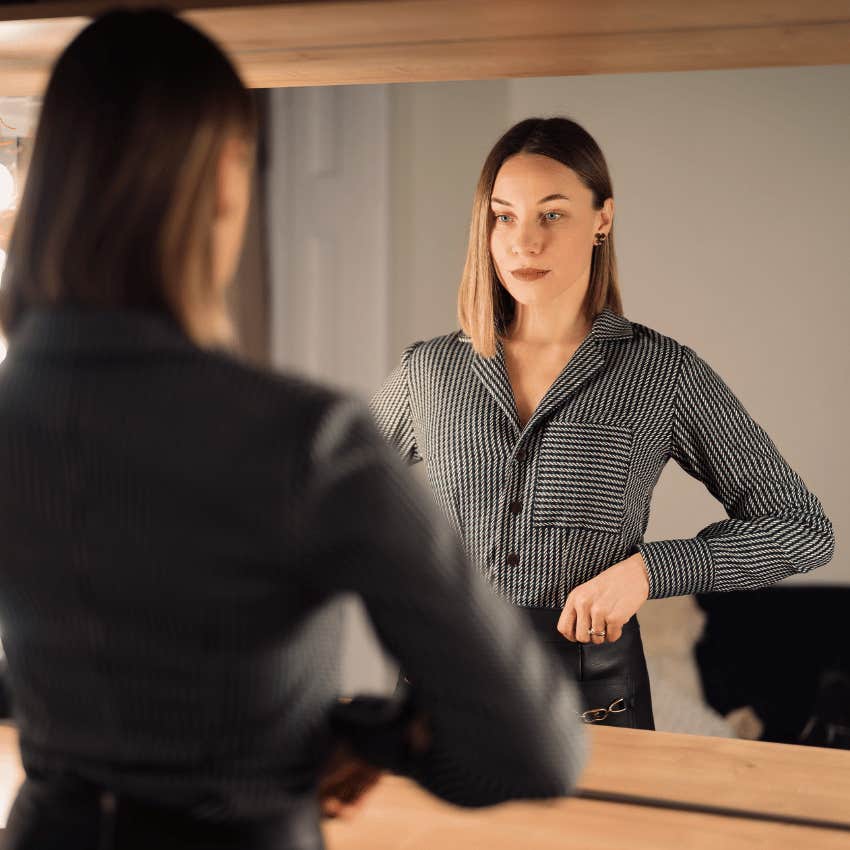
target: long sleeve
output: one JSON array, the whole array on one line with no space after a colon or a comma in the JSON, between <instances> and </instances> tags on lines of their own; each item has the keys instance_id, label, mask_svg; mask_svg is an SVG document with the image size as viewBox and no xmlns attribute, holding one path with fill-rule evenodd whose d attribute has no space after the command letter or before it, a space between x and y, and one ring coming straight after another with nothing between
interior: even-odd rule
<instances>
[{"instance_id":1,"label":"long sleeve","mask_svg":"<svg viewBox=\"0 0 850 850\"><path fill-rule=\"evenodd\" d=\"M389 444L396 449L404 462L412 464L422 460L417 447L413 425L410 406L408 372L410 355L420 343L413 343L405 348L401 356L400 362L387 378L382 386L371 399L370 407L378 427Z\"/></svg>"},{"instance_id":2,"label":"long sleeve","mask_svg":"<svg viewBox=\"0 0 850 850\"><path fill-rule=\"evenodd\" d=\"M432 738L427 753L408 762L408 773L428 790L457 805L490 805L509 799L559 796L572 790L585 757L585 740L574 687L530 630L519 611L497 597L465 559L459 543L430 500L387 447L365 409L351 402L339 402L328 411L312 445L310 479L303 523L307 570L306 580L321 595L353 591L362 598L382 643L416 682L416 706L428 719Z\"/></svg>"},{"instance_id":3,"label":"long sleeve","mask_svg":"<svg viewBox=\"0 0 850 850\"><path fill-rule=\"evenodd\" d=\"M691 539L658 541L637 545L649 569L650 598L714 591L757 588L828 563L835 546L833 528L820 503L784 459L765 431L754 421L718 374L689 348L683 346L671 435L671 456L690 475L704 483L713 496L722 503L730 519L710 524Z\"/></svg>"}]
</instances>

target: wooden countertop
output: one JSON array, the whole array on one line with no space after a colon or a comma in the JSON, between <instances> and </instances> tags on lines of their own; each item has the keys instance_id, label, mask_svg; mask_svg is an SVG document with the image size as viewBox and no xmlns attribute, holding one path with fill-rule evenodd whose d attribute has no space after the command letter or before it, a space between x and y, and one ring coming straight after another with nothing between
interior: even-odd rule
<instances>
[{"instance_id":1,"label":"wooden countertop","mask_svg":"<svg viewBox=\"0 0 850 850\"><path fill-rule=\"evenodd\" d=\"M538 850L566 850L570 848L657 850L764 848L768 850L813 850L850 847L850 751L590 726L591 756L579 783L580 797L542 803L514 803L478 810L464 810L441 803L407 780L392 776L384 778L352 820L328 822L325 830L330 850L477 850L515 850L522 847ZM14 727L0 725L0 825L4 824L22 775ZM843 825L844 829L789 823L787 818ZM722 813L680 810L664 806L718 807ZM589 799L592 795L624 796L621 801Z\"/></svg>"},{"instance_id":2,"label":"wooden countertop","mask_svg":"<svg viewBox=\"0 0 850 850\"><path fill-rule=\"evenodd\" d=\"M591 756L579 785L585 790L651 797L675 802L717 806L778 816L806 818L844 823L850 828L850 751L703 736L598 727L591 727ZM850 836L848 832L845 845L850 849Z\"/></svg>"},{"instance_id":3,"label":"wooden countertop","mask_svg":"<svg viewBox=\"0 0 850 850\"><path fill-rule=\"evenodd\" d=\"M850 831L802 826L784 822L581 798L544 803L513 803L482 810L463 810L440 803L407 780L388 776L372 793L352 820L329 822L325 829L329 850L474 850L570 850L574 848L598 850L735 850L758 847L767 850L810 850L850 848ZM580 782L580 793L619 794L682 805L713 806L762 817L811 819L843 824L850 830L850 752L846 751L656 732L590 727L592 754Z\"/></svg>"},{"instance_id":4,"label":"wooden countertop","mask_svg":"<svg viewBox=\"0 0 850 850\"><path fill-rule=\"evenodd\" d=\"M514 803L481 810L461 810L439 803L406 780L390 776L379 785L351 820L329 822L324 829L329 850L508 850L687 850L739 850L757 848L770 850L848 850L850 833L639 806L571 799L550 803Z\"/></svg>"}]
</instances>

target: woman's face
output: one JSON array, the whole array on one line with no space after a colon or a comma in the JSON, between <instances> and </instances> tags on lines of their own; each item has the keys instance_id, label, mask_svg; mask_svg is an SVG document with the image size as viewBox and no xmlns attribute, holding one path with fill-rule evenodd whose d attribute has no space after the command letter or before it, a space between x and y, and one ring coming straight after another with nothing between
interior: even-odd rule
<instances>
[{"instance_id":1,"label":"woman's face","mask_svg":"<svg viewBox=\"0 0 850 850\"><path fill-rule=\"evenodd\" d=\"M588 286L594 239L597 232L609 232L613 216L613 200L608 198L600 211L593 208L593 195L574 171L561 163L543 155L522 153L508 158L498 172L492 193L491 210L494 220L490 238L490 251L500 281L519 305L538 306L549 304L571 292L570 303L582 303Z\"/></svg>"}]
</instances>

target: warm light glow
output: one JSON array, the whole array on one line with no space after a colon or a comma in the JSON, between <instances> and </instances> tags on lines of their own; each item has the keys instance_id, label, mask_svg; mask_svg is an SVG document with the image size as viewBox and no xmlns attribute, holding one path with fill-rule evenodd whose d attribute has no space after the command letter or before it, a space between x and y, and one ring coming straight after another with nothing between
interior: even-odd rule
<instances>
[{"instance_id":1,"label":"warm light glow","mask_svg":"<svg viewBox=\"0 0 850 850\"><path fill-rule=\"evenodd\" d=\"M15 181L9 169L4 165L0 164L0 211L11 208L15 200L16 192Z\"/></svg>"},{"instance_id":2,"label":"warm light glow","mask_svg":"<svg viewBox=\"0 0 850 850\"><path fill-rule=\"evenodd\" d=\"M7 348L5 340L0 336L0 363L2 363L6 356Z\"/></svg>"}]
</instances>

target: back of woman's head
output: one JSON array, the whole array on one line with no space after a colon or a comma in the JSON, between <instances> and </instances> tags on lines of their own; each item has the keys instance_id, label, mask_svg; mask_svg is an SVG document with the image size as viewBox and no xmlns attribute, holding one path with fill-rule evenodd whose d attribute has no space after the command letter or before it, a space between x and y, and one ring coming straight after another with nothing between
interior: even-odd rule
<instances>
[{"instance_id":1,"label":"back of woman's head","mask_svg":"<svg viewBox=\"0 0 850 850\"><path fill-rule=\"evenodd\" d=\"M190 25L162 10L108 12L83 30L63 52L54 67L44 98L26 184L10 244L0 303L0 323L8 334L29 308L68 304L109 308L147 309L171 314L195 339L214 341L226 333L223 287L215 286L211 274L213 225L216 209L216 173L223 145L235 135L253 144L256 133L253 101L227 58L211 40Z\"/></svg>"}]
</instances>

